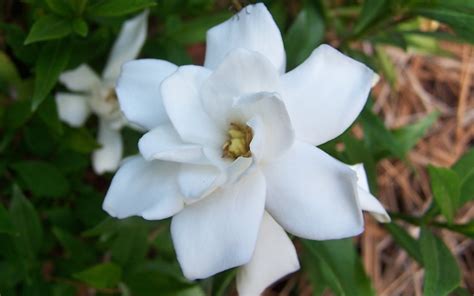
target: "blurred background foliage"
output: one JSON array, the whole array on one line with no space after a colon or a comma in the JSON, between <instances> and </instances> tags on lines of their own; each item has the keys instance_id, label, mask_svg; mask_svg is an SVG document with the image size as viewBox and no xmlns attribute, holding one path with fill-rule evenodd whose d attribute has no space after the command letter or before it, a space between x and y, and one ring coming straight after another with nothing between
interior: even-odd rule
<instances>
[{"instance_id":1,"label":"blurred background foliage","mask_svg":"<svg viewBox=\"0 0 474 296\"><path fill-rule=\"evenodd\" d=\"M141 57L166 59L178 64L202 63L205 46L205 33L211 27L232 16L234 1L187 0L1 0L0 9L0 292L2 296L21 295L231 295L235 293L233 283L235 272L231 270L199 282L190 282L184 279L177 263L170 238L168 221L148 221L138 218L119 220L109 218L100 207L112 175L96 176L91 169L90 154L98 145L95 140L96 118L91 118L85 128L72 128L59 121L52 94L63 87L56 83L60 73L85 62L100 72L121 24L128 18L146 8L150 9L149 32ZM474 43L474 0L296 0L265 0L282 32L287 53L288 71L298 65L321 43L328 43L375 69L391 87L396 87L400 75L386 49L394 47L430 56L450 56L439 44L445 41L458 44ZM459 209L471 206L474 195L474 150L469 150L449 167L428 166L430 196L425 196L429 207L416 213L402 210L390 212L394 222L382 226L383 232L424 271L422 290L424 295L472 295L474 285L471 270L460 270L459 260L440 236L441 231L450 231L468 238L474 238L474 223L471 218L461 223L456 219ZM374 295L376 290L364 267L359 240L317 241L295 240L303 269L268 290L269 295ZM322 148L346 163L365 163L372 191L377 194L377 166L383 160L396 159L410 168L412 164L407 155L441 117L437 109L409 124L395 128L387 128L382 118L373 111L374 102L371 98L356 124L360 135L350 130ZM138 132L123 130L126 155L135 154ZM413 226L416 231L408 231L407 225Z\"/></svg>"}]
</instances>

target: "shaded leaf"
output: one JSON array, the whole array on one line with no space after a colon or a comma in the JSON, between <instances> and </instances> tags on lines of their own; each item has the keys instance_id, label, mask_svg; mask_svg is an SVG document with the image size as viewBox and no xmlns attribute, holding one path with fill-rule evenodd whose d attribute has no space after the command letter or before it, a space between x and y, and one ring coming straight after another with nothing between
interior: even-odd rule
<instances>
[{"instance_id":1,"label":"shaded leaf","mask_svg":"<svg viewBox=\"0 0 474 296\"><path fill-rule=\"evenodd\" d=\"M17 232L16 240L20 248L22 254L28 256L27 260L31 260L39 250L42 244L43 232L42 226L36 210L31 202L23 195L18 186L14 185L13 188L13 198L10 207L10 214L11 220Z\"/></svg>"},{"instance_id":2,"label":"shaded leaf","mask_svg":"<svg viewBox=\"0 0 474 296\"><path fill-rule=\"evenodd\" d=\"M439 112L433 112L413 124L407 125L393 131L394 135L400 144L402 150L404 154L408 153L426 133L431 126L435 123L439 116Z\"/></svg>"},{"instance_id":3,"label":"shaded leaf","mask_svg":"<svg viewBox=\"0 0 474 296\"><path fill-rule=\"evenodd\" d=\"M13 234L15 231L14 227L11 221L9 214L2 204L0 204L0 233L2 233Z\"/></svg>"},{"instance_id":4,"label":"shaded leaf","mask_svg":"<svg viewBox=\"0 0 474 296\"><path fill-rule=\"evenodd\" d=\"M12 167L26 185L29 190L35 195L40 196L57 197L65 195L69 190L69 185L68 181L62 173L53 165L42 161L21 161L12 165Z\"/></svg>"},{"instance_id":5,"label":"shaded leaf","mask_svg":"<svg viewBox=\"0 0 474 296\"><path fill-rule=\"evenodd\" d=\"M90 268L75 274L72 276L75 278L82 281L88 285L95 288L111 288L117 286L117 285L121 279L122 272L121 267L113 263L109 262L96 265Z\"/></svg>"},{"instance_id":6,"label":"shaded leaf","mask_svg":"<svg viewBox=\"0 0 474 296\"><path fill-rule=\"evenodd\" d=\"M46 44L42 48L35 66L36 75L34 92L32 100L32 109L36 110L43 101L54 86L55 85L60 74L67 66L70 56L70 48L66 42L62 41L56 41Z\"/></svg>"},{"instance_id":7,"label":"shaded leaf","mask_svg":"<svg viewBox=\"0 0 474 296\"><path fill-rule=\"evenodd\" d=\"M92 16L111 17L121 16L147 8L156 5L156 2L153 0L98 0L90 4L87 10L88 14Z\"/></svg>"},{"instance_id":8,"label":"shaded leaf","mask_svg":"<svg viewBox=\"0 0 474 296\"><path fill-rule=\"evenodd\" d=\"M30 44L34 42L42 41L47 40L58 39L64 37L68 35L72 32L72 27L71 22L68 18L63 18L51 15L47 15L39 18L33 25L25 41L25 44Z\"/></svg>"},{"instance_id":9,"label":"shaded leaf","mask_svg":"<svg viewBox=\"0 0 474 296\"><path fill-rule=\"evenodd\" d=\"M453 256L450 251L444 243L427 229L423 227L421 230L420 241L421 250L423 257L425 271L424 288L424 296L438 296L447 295L460 284L460 273L459 268Z\"/></svg>"},{"instance_id":10,"label":"shaded leaf","mask_svg":"<svg viewBox=\"0 0 474 296\"><path fill-rule=\"evenodd\" d=\"M309 255L319 263L317 268L323 268L322 273L325 274L324 279L337 295L360 295L366 296L374 294L370 281L365 272L351 240L352 239L341 239L343 240L317 241L302 240L303 244Z\"/></svg>"},{"instance_id":11,"label":"shaded leaf","mask_svg":"<svg viewBox=\"0 0 474 296\"><path fill-rule=\"evenodd\" d=\"M72 24L74 32L83 37L86 37L88 33L88 24L82 19L75 19Z\"/></svg>"},{"instance_id":12,"label":"shaded leaf","mask_svg":"<svg viewBox=\"0 0 474 296\"><path fill-rule=\"evenodd\" d=\"M387 11L386 8L388 4L388 0L365 0L363 3L362 9L360 14L355 25L354 32L356 34L358 34L364 30L375 20Z\"/></svg>"},{"instance_id":13,"label":"shaded leaf","mask_svg":"<svg viewBox=\"0 0 474 296\"><path fill-rule=\"evenodd\" d=\"M401 227L394 222L383 224L385 228L389 231L396 243L401 247L414 259L421 264L423 264L422 256L420 250L419 242L412 237Z\"/></svg>"},{"instance_id":14,"label":"shaded leaf","mask_svg":"<svg viewBox=\"0 0 474 296\"><path fill-rule=\"evenodd\" d=\"M431 181L431 187L433 192L433 196L442 213L446 218L449 223L453 223L454 216L459 204L460 188L460 180L457 174L453 171L447 168L438 168L430 165L428 169Z\"/></svg>"},{"instance_id":15,"label":"shaded leaf","mask_svg":"<svg viewBox=\"0 0 474 296\"><path fill-rule=\"evenodd\" d=\"M300 12L293 23L288 30L285 36L284 41L287 54L287 58L288 70L290 70L304 61L321 42L324 36L325 28L324 20L316 10L310 6L308 6L300 11Z\"/></svg>"}]
</instances>

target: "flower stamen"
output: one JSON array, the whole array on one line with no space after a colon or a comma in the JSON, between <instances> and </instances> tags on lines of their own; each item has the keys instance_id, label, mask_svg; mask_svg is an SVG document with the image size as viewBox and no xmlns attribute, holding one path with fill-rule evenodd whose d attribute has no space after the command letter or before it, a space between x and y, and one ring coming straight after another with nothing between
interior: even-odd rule
<instances>
[{"instance_id":1,"label":"flower stamen","mask_svg":"<svg viewBox=\"0 0 474 296\"><path fill-rule=\"evenodd\" d=\"M225 158L236 159L241 156L244 157L251 157L250 144L251 140L252 142L253 134L252 129L246 125L235 123L231 123L228 132L228 139L222 147L223 151L222 157Z\"/></svg>"}]
</instances>

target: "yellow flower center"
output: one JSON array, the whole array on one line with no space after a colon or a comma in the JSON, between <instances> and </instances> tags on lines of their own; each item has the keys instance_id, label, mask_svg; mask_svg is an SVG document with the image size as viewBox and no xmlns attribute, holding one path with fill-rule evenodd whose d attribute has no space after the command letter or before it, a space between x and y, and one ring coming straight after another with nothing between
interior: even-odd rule
<instances>
[{"instance_id":1,"label":"yellow flower center","mask_svg":"<svg viewBox=\"0 0 474 296\"><path fill-rule=\"evenodd\" d=\"M226 158L235 159L241 156L244 157L251 157L250 144L253 137L252 129L246 125L234 123L231 123L228 132L228 140L224 143L223 147L223 157Z\"/></svg>"},{"instance_id":2,"label":"yellow flower center","mask_svg":"<svg viewBox=\"0 0 474 296\"><path fill-rule=\"evenodd\" d=\"M109 103L114 103L118 101L117 95L114 89L110 89L106 97L105 96L105 101Z\"/></svg>"}]
</instances>

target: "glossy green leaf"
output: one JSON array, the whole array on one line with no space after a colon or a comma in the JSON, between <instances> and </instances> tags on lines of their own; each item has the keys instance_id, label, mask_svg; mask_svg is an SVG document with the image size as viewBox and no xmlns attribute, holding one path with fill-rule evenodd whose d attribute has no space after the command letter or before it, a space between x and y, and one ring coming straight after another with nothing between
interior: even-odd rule
<instances>
[{"instance_id":1,"label":"glossy green leaf","mask_svg":"<svg viewBox=\"0 0 474 296\"><path fill-rule=\"evenodd\" d=\"M130 218L125 220L119 221L117 236L111 248L111 252L112 258L123 266L131 266L140 263L145 257L148 247L147 237L148 235L148 229L144 222L138 218Z\"/></svg>"},{"instance_id":2,"label":"glossy green leaf","mask_svg":"<svg viewBox=\"0 0 474 296\"><path fill-rule=\"evenodd\" d=\"M95 138L88 129L84 128L76 129L68 128L65 133L63 140L63 144L67 146L70 149L77 152L86 154L90 153L96 149L100 147Z\"/></svg>"},{"instance_id":3,"label":"glossy green leaf","mask_svg":"<svg viewBox=\"0 0 474 296\"><path fill-rule=\"evenodd\" d=\"M7 54L6 54L2 51L0 51L0 83L4 83L9 84L16 86L20 81L20 77L17 70L15 65L11 60Z\"/></svg>"},{"instance_id":4,"label":"glossy green leaf","mask_svg":"<svg viewBox=\"0 0 474 296\"><path fill-rule=\"evenodd\" d=\"M308 6L301 10L295 20L286 33L284 40L287 56L288 71L302 63L323 40L325 29L325 24L323 19L319 13L315 9L310 6Z\"/></svg>"},{"instance_id":5,"label":"glossy green leaf","mask_svg":"<svg viewBox=\"0 0 474 296\"><path fill-rule=\"evenodd\" d=\"M59 197L65 195L69 190L69 182L61 172L53 165L49 163L41 161L20 161L12 165L12 167L31 192L36 196L55 197Z\"/></svg>"},{"instance_id":6,"label":"glossy green leaf","mask_svg":"<svg viewBox=\"0 0 474 296\"><path fill-rule=\"evenodd\" d=\"M375 51L379 66L382 71L383 75L387 81L389 81L392 87L396 85L396 81L397 75L394 63L392 61L385 51L384 48L380 47L376 47Z\"/></svg>"},{"instance_id":7,"label":"glossy green leaf","mask_svg":"<svg viewBox=\"0 0 474 296\"><path fill-rule=\"evenodd\" d=\"M31 202L27 199L25 197L18 186L14 185L13 188L13 198L10 207L10 216L17 233L16 240L21 251L21 253L29 257L25 260L31 260L40 249L43 237L43 231L41 222L35 208Z\"/></svg>"},{"instance_id":8,"label":"glossy green leaf","mask_svg":"<svg viewBox=\"0 0 474 296\"><path fill-rule=\"evenodd\" d=\"M441 224L436 224L437 227L442 227L459 233L469 237L474 238L474 220L472 220L467 223L463 224L445 224L439 225Z\"/></svg>"},{"instance_id":9,"label":"glossy green leaf","mask_svg":"<svg viewBox=\"0 0 474 296\"><path fill-rule=\"evenodd\" d=\"M442 296L447 295L459 285L460 281L460 271L455 259L448 248L443 241L430 232L427 228L422 228L420 238L420 244L423 257L425 271L424 288L424 296Z\"/></svg>"},{"instance_id":10,"label":"glossy green leaf","mask_svg":"<svg viewBox=\"0 0 474 296\"><path fill-rule=\"evenodd\" d=\"M73 12L69 3L67 3L71 1L65 0L45 0L45 1L50 9L56 14L63 16L68 16L72 14Z\"/></svg>"},{"instance_id":11,"label":"glossy green leaf","mask_svg":"<svg viewBox=\"0 0 474 296\"><path fill-rule=\"evenodd\" d=\"M323 279L331 288L336 295L357 296L365 296L374 295L374 291L372 287L369 279L363 268L362 264L353 244L351 239L341 239L343 240L320 241L315 241L303 240L303 245L309 256L315 261L308 264L316 264L316 268L322 269Z\"/></svg>"},{"instance_id":12,"label":"glossy green leaf","mask_svg":"<svg viewBox=\"0 0 474 296\"><path fill-rule=\"evenodd\" d=\"M82 19L75 19L72 24L74 32L83 37L86 37L88 33L88 24Z\"/></svg>"},{"instance_id":13,"label":"glossy green leaf","mask_svg":"<svg viewBox=\"0 0 474 296\"><path fill-rule=\"evenodd\" d=\"M168 266L159 261L154 261L139 267L136 271L124 280L130 289L133 295L150 296L156 295L156 291L160 291L160 295L167 296L203 296L205 295L200 287L186 280L177 277L167 271Z\"/></svg>"},{"instance_id":14,"label":"glossy green leaf","mask_svg":"<svg viewBox=\"0 0 474 296\"><path fill-rule=\"evenodd\" d=\"M422 256L420 251L420 247L418 241L408 234L404 229L394 222L383 224L385 228L389 231L396 243L401 247L414 259L421 264L423 264Z\"/></svg>"},{"instance_id":15,"label":"glossy green leaf","mask_svg":"<svg viewBox=\"0 0 474 296\"><path fill-rule=\"evenodd\" d=\"M358 18L354 30L354 34L358 34L367 28L371 23L382 15L388 10L386 10L389 0L364 0L361 12Z\"/></svg>"},{"instance_id":16,"label":"glossy green leaf","mask_svg":"<svg viewBox=\"0 0 474 296\"><path fill-rule=\"evenodd\" d=\"M96 265L90 268L80 272L73 275L73 277L85 283L91 287L98 288L111 288L117 286L117 285L121 279L122 273L120 266L111 262Z\"/></svg>"},{"instance_id":17,"label":"glossy green leaf","mask_svg":"<svg viewBox=\"0 0 474 296\"><path fill-rule=\"evenodd\" d=\"M464 12L456 11L444 8L418 8L413 12L419 15L442 22L452 27L454 31L462 37L474 43L474 14L468 12Z\"/></svg>"},{"instance_id":18,"label":"glossy green leaf","mask_svg":"<svg viewBox=\"0 0 474 296\"><path fill-rule=\"evenodd\" d=\"M471 149L465 153L452 167L455 172L459 174L459 176L463 179L467 178L473 171L474 173L474 149Z\"/></svg>"},{"instance_id":19,"label":"glossy green leaf","mask_svg":"<svg viewBox=\"0 0 474 296\"><path fill-rule=\"evenodd\" d=\"M32 109L36 110L43 101L45 99L56 83L61 72L64 71L69 61L70 55L70 46L64 41L56 41L44 45L42 48L35 66L36 73L35 86L32 101Z\"/></svg>"},{"instance_id":20,"label":"glossy green leaf","mask_svg":"<svg viewBox=\"0 0 474 296\"><path fill-rule=\"evenodd\" d=\"M371 149L373 155L378 156L386 151L388 151L392 155L397 157L401 159L404 158L404 150L402 145L392 133L385 126L382 120L375 114L371 110L365 109L361 114L359 118L362 124L365 134L364 139L368 145Z\"/></svg>"},{"instance_id":21,"label":"glossy green leaf","mask_svg":"<svg viewBox=\"0 0 474 296\"><path fill-rule=\"evenodd\" d=\"M439 112L433 112L413 124L407 125L393 131L395 137L398 141L404 154L408 153L418 142L426 133L431 126L435 123L439 116Z\"/></svg>"},{"instance_id":22,"label":"glossy green leaf","mask_svg":"<svg viewBox=\"0 0 474 296\"><path fill-rule=\"evenodd\" d=\"M4 233L11 234L15 232L15 230L10 218L9 214L2 204L0 204L0 233Z\"/></svg>"},{"instance_id":23,"label":"glossy green leaf","mask_svg":"<svg viewBox=\"0 0 474 296\"><path fill-rule=\"evenodd\" d=\"M41 17L35 22L30 31L25 41L25 44L30 44L34 42L49 40L58 39L64 37L68 35L72 32L72 27L71 20L66 18L59 17L52 15L47 15Z\"/></svg>"},{"instance_id":24,"label":"glossy green leaf","mask_svg":"<svg viewBox=\"0 0 474 296\"><path fill-rule=\"evenodd\" d=\"M431 186L433 194L434 199L439 207L441 211L441 213L445 216L449 223L453 223L454 216L459 204L460 188L460 180L457 174L453 171L447 168L440 168L431 166L428 168L431 181Z\"/></svg>"},{"instance_id":25,"label":"glossy green leaf","mask_svg":"<svg viewBox=\"0 0 474 296\"><path fill-rule=\"evenodd\" d=\"M208 15L201 16L185 22L178 19L168 18L168 21L166 25L167 30L167 37L181 44L189 45L205 41L207 31L214 26L226 20L233 15L228 12L223 12L218 14Z\"/></svg>"},{"instance_id":26,"label":"glossy green leaf","mask_svg":"<svg viewBox=\"0 0 474 296\"><path fill-rule=\"evenodd\" d=\"M65 256L70 260L74 262L78 262L82 264L86 264L89 262L93 262L95 258L94 259L93 249L89 249L87 244L70 233L62 229L57 227L53 227L52 231L54 235L59 242L62 247L65 251Z\"/></svg>"},{"instance_id":27,"label":"glossy green leaf","mask_svg":"<svg viewBox=\"0 0 474 296\"><path fill-rule=\"evenodd\" d=\"M120 16L139 11L152 6L156 5L156 1L152 0L97 0L90 4L87 10L88 14L92 16L113 17Z\"/></svg>"},{"instance_id":28,"label":"glossy green leaf","mask_svg":"<svg viewBox=\"0 0 474 296\"><path fill-rule=\"evenodd\" d=\"M467 152L454 164L453 169L459 176L461 180L460 206L461 205L469 201L474 200L474 149L472 149Z\"/></svg>"}]
</instances>

